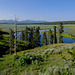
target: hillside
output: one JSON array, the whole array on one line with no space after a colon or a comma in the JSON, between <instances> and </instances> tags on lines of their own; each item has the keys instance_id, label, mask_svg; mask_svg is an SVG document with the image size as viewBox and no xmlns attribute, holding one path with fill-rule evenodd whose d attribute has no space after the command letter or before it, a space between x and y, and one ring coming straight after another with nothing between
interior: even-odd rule
<instances>
[{"instance_id":1,"label":"hillside","mask_svg":"<svg viewBox=\"0 0 75 75\"><path fill-rule=\"evenodd\" d=\"M14 57L14 54L10 55L5 55L1 58L0 59L0 75L62 75L60 74L65 75L75 75L75 63L74 58L75 60L75 53L74 55L75 51L75 44L56 44L52 45L48 45L40 47L39 47L32 49L23 51L17 52L18 57L19 56L16 60ZM26 63L24 59L25 58L27 60L33 60L30 64ZM32 58L36 58L34 57L37 56L37 59L35 60ZM27 58L24 57L28 56L27 57Z\"/></svg>"}]
</instances>

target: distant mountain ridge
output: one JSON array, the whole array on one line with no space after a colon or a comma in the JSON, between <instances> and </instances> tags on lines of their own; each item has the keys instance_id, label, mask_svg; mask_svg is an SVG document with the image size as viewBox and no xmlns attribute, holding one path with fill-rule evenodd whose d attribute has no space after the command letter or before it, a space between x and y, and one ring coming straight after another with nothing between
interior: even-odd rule
<instances>
[{"instance_id":1,"label":"distant mountain ridge","mask_svg":"<svg viewBox=\"0 0 75 75\"><path fill-rule=\"evenodd\" d=\"M47 21L41 21L29 20L23 20L21 21L17 21L18 24L23 24L21 23L26 24L29 23L27 24L34 23L45 23ZM15 20L0 20L0 24L14 24L15 22Z\"/></svg>"},{"instance_id":2,"label":"distant mountain ridge","mask_svg":"<svg viewBox=\"0 0 75 75\"><path fill-rule=\"evenodd\" d=\"M47 25L58 25L60 23L58 22L62 22L64 24L75 24L75 21L60 21L53 22L41 21L29 20L24 20L20 21L17 21L17 24L37 24L42 25L40 24ZM15 20L0 20L0 24L15 24Z\"/></svg>"}]
</instances>

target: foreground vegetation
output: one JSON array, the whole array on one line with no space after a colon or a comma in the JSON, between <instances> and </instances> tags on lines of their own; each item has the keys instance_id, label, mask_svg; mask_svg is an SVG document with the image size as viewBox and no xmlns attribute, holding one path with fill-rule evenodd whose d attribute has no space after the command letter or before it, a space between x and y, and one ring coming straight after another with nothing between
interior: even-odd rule
<instances>
[{"instance_id":1,"label":"foreground vegetation","mask_svg":"<svg viewBox=\"0 0 75 75\"><path fill-rule=\"evenodd\" d=\"M74 55L75 51L75 44L55 44L53 45L47 45L42 47L38 47L30 50L28 50L17 52L17 57L14 57L14 54L10 55L12 56L8 55L2 55L4 56L0 58L0 74L5 75L13 75L11 74L16 75L45 75L50 74L48 75L52 74L50 75L56 75L54 74L58 75L62 74L63 75L70 75L68 74L73 75L75 75L75 71L74 73L75 67L75 60L74 62L75 58L75 53ZM24 59L25 59L30 61L31 59L31 63L25 61ZM27 56L28 58L25 57ZM37 60L36 58L37 55ZM33 57L34 55L34 59Z\"/></svg>"},{"instance_id":2,"label":"foreground vegetation","mask_svg":"<svg viewBox=\"0 0 75 75\"><path fill-rule=\"evenodd\" d=\"M40 42L39 27L37 28L38 27L32 28L33 27L29 28L27 26L25 30L24 33L22 28L22 31L21 40L17 40L17 50L16 48L17 55L14 54L14 33L13 29L10 29L10 34L6 33L8 34L2 34L4 33L0 30L0 59L0 75L75 75L75 71L74 73L75 67L75 44L63 44L62 42L62 38L63 36L66 37L74 39L75 37L75 35L63 33L63 29L62 22L59 27L59 29L57 33L57 34L56 33L56 28L57 26L52 26L54 27L54 31L52 32L50 28L49 32L44 32L43 37L43 45L45 46L39 47L39 46L38 42ZM46 34L50 35L49 36L49 40L50 38L49 43L51 45L47 45L47 39ZM58 42L57 41L56 36L57 35L58 37L59 35L59 39L58 39L60 44L54 44ZM28 41L28 36L27 36L29 33L29 39ZM7 32L9 32L8 30ZM10 56L9 54L10 52Z\"/></svg>"}]
</instances>

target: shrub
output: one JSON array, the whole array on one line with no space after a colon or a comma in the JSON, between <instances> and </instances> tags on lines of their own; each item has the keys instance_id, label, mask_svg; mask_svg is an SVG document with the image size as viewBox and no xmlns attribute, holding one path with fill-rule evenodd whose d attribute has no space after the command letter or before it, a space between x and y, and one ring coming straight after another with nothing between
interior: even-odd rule
<instances>
[{"instance_id":1,"label":"shrub","mask_svg":"<svg viewBox=\"0 0 75 75\"><path fill-rule=\"evenodd\" d=\"M70 67L66 68L62 68L57 66L53 67L55 66L51 67L47 68L48 69L44 72L35 72L32 70L27 71L23 72L23 74L21 75L75 75L75 68L68 68Z\"/></svg>"},{"instance_id":2,"label":"shrub","mask_svg":"<svg viewBox=\"0 0 75 75\"><path fill-rule=\"evenodd\" d=\"M75 61L75 49L74 47L72 56Z\"/></svg>"},{"instance_id":3,"label":"shrub","mask_svg":"<svg viewBox=\"0 0 75 75\"><path fill-rule=\"evenodd\" d=\"M20 57L18 61L18 65L21 66L25 66L26 64L25 58L24 57Z\"/></svg>"},{"instance_id":4,"label":"shrub","mask_svg":"<svg viewBox=\"0 0 75 75\"><path fill-rule=\"evenodd\" d=\"M20 56L16 55L14 56L14 60L16 60L20 58L18 57Z\"/></svg>"},{"instance_id":5,"label":"shrub","mask_svg":"<svg viewBox=\"0 0 75 75\"><path fill-rule=\"evenodd\" d=\"M20 51L25 50L31 48L30 45L30 43L26 41L19 41L18 39L17 44L18 42L18 47L17 51Z\"/></svg>"},{"instance_id":6,"label":"shrub","mask_svg":"<svg viewBox=\"0 0 75 75\"><path fill-rule=\"evenodd\" d=\"M28 55L23 55L23 56L19 58L18 63L18 65L23 66L28 65L26 64L31 64L33 62L31 61L39 60L37 61L42 61L42 57L39 55L32 55L26 54Z\"/></svg>"}]
</instances>

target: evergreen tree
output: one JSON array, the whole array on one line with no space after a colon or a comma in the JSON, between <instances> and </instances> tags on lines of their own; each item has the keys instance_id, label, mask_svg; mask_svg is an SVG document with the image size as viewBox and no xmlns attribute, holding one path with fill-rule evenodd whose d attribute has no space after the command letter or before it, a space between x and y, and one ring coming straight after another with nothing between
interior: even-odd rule
<instances>
[{"instance_id":1,"label":"evergreen tree","mask_svg":"<svg viewBox=\"0 0 75 75\"><path fill-rule=\"evenodd\" d=\"M32 28L30 28L29 38L29 42L32 44L34 44L34 35L33 37L34 33L34 29Z\"/></svg>"},{"instance_id":2,"label":"evergreen tree","mask_svg":"<svg viewBox=\"0 0 75 75\"><path fill-rule=\"evenodd\" d=\"M40 28L39 27L35 29L34 36L34 42L36 46L40 41L40 34L39 30Z\"/></svg>"},{"instance_id":3,"label":"evergreen tree","mask_svg":"<svg viewBox=\"0 0 75 75\"><path fill-rule=\"evenodd\" d=\"M1 29L0 30L0 40L3 39L3 33Z\"/></svg>"},{"instance_id":4,"label":"evergreen tree","mask_svg":"<svg viewBox=\"0 0 75 75\"><path fill-rule=\"evenodd\" d=\"M10 30L10 34L9 32L10 38L10 53L11 55L11 51L14 47L14 32L11 28Z\"/></svg>"},{"instance_id":5,"label":"evergreen tree","mask_svg":"<svg viewBox=\"0 0 75 75\"><path fill-rule=\"evenodd\" d=\"M35 32L35 27L33 28L34 30Z\"/></svg>"},{"instance_id":6,"label":"evergreen tree","mask_svg":"<svg viewBox=\"0 0 75 75\"><path fill-rule=\"evenodd\" d=\"M59 28L59 34L58 39L58 43L63 43L62 36L63 38L62 33L64 32L63 28L62 24L63 25L60 21Z\"/></svg>"},{"instance_id":7,"label":"evergreen tree","mask_svg":"<svg viewBox=\"0 0 75 75\"><path fill-rule=\"evenodd\" d=\"M26 26L25 31L25 41L28 41L28 28Z\"/></svg>"},{"instance_id":8,"label":"evergreen tree","mask_svg":"<svg viewBox=\"0 0 75 75\"><path fill-rule=\"evenodd\" d=\"M24 33L25 32L21 31L21 41L24 41Z\"/></svg>"},{"instance_id":9,"label":"evergreen tree","mask_svg":"<svg viewBox=\"0 0 75 75\"><path fill-rule=\"evenodd\" d=\"M50 29L48 33L49 40L49 44L52 44L53 42L53 35L51 29Z\"/></svg>"},{"instance_id":10,"label":"evergreen tree","mask_svg":"<svg viewBox=\"0 0 75 75\"><path fill-rule=\"evenodd\" d=\"M43 45L47 45L47 41L46 32L44 32L43 36L43 40L42 41Z\"/></svg>"},{"instance_id":11,"label":"evergreen tree","mask_svg":"<svg viewBox=\"0 0 75 75\"><path fill-rule=\"evenodd\" d=\"M56 32L56 26L54 26L54 30L53 39L53 44L57 43Z\"/></svg>"}]
</instances>

